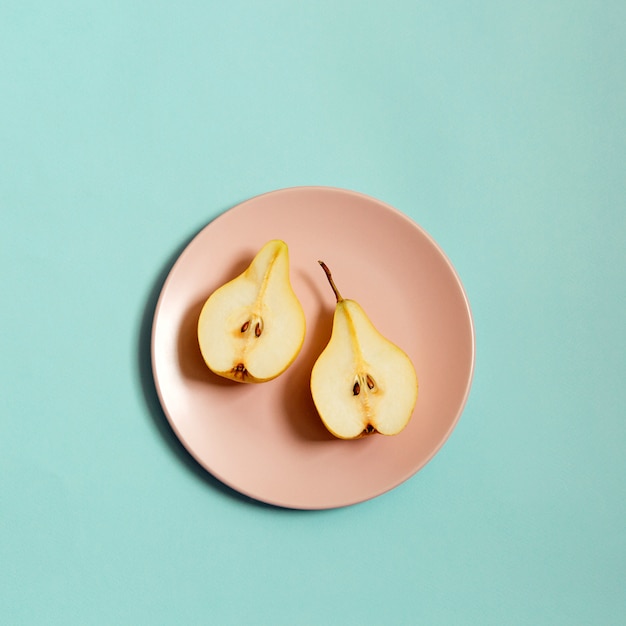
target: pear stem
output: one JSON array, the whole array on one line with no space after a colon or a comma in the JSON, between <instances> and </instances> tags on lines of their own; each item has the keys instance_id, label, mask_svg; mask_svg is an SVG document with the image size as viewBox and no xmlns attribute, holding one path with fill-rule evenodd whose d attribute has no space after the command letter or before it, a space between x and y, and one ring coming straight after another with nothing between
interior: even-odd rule
<instances>
[{"instance_id":1,"label":"pear stem","mask_svg":"<svg viewBox=\"0 0 626 626\"><path fill-rule=\"evenodd\" d=\"M321 266L326 274L328 280L332 288L338 303L344 300L337 288L335 284L330 271L326 264L320 260L318 262Z\"/></svg>"}]
</instances>

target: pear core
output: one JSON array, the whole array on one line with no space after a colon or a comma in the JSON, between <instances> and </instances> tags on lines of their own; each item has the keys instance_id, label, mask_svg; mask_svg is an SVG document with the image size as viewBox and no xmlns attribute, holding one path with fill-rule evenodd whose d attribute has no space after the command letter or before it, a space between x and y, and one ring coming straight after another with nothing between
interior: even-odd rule
<instances>
[{"instance_id":1,"label":"pear core","mask_svg":"<svg viewBox=\"0 0 626 626\"><path fill-rule=\"evenodd\" d=\"M288 246L283 240L271 240L261 248L245 271L213 292L206 301L201 311L198 322L198 342L205 363L214 373L238 382L257 383L268 381L283 373L295 359L300 351L304 340L306 327L304 311L290 283Z\"/></svg>"},{"instance_id":2,"label":"pear core","mask_svg":"<svg viewBox=\"0 0 626 626\"><path fill-rule=\"evenodd\" d=\"M311 376L311 393L321 419L328 430L338 438L353 439L376 433L395 435L402 431L411 419L418 395L418 382L414 367L406 353L379 332L356 301L343 298L337 288L326 264L320 261L337 299L333 320L333 327L329 342L314 364Z\"/></svg>"}]
</instances>

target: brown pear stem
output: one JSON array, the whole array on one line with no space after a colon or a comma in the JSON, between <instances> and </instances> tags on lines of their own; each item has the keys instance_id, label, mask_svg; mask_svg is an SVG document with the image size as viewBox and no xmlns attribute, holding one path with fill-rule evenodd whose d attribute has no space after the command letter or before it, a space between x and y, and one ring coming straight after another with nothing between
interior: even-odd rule
<instances>
[{"instance_id":1,"label":"brown pear stem","mask_svg":"<svg viewBox=\"0 0 626 626\"><path fill-rule=\"evenodd\" d=\"M337 288L332 277L332 275L328 267L323 261L319 260L318 262L321 266L326 274L328 280L332 288L338 303L344 300Z\"/></svg>"}]
</instances>

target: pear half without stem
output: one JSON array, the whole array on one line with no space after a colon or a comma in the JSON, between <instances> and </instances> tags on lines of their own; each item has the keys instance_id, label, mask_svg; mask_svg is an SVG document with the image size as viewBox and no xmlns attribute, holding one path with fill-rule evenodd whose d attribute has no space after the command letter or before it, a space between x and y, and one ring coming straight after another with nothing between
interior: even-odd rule
<instances>
[{"instance_id":1,"label":"pear half without stem","mask_svg":"<svg viewBox=\"0 0 626 626\"><path fill-rule=\"evenodd\" d=\"M417 400L418 382L414 367L409 357L397 346L382 335L375 327L362 308L356 301L343 298L335 285L330 271L324 262L319 261L336 296L336 303L330 340L313 366L310 383L313 400L321 419L328 430L338 438L352 439L375 433L394 435L402 431L410 420Z\"/></svg>"},{"instance_id":2,"label":"pear half without stem","mask_svg":"<svg viewBox=\"0 0 626 626\"><path fill-rule=\"evenodd\" d=\"M289 271L289 254L287 244L281 240L272 240L264 245L244 272L219 288L209 296L201 311L198 322L198 341L203 358L209 368L220 376L244 383L261 383L275 378L286 370L300 352L304 340L306 327L304 311L291 285Z\"/></svg>"}]
</instances>

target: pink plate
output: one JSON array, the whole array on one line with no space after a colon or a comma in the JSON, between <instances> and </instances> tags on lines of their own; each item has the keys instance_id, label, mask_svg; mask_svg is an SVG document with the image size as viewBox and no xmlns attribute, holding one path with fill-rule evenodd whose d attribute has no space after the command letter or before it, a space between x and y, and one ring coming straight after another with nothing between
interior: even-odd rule
<instances>
[{"instance_id":1,"label":"pink plate","mask_svg":"<svg viewBox=\"0 0 626 626\"><path fill-rule=\"evenodd\" d=\"M160 400L173 430L193 457L207 470L230 487L257 500L288 508L321 509L351 505L377 496L401 484L424 466L443 445L458 421L470 389L474 363L474 332L469 304L460 281L448 259L430 236L401 212L377 200L351 191L321 187L302 187L276 191L250 199L216 218L191 241L174 265L164 285L156 308L152 338L153 371ZM353 441L336 440L322 425L312 401L308 380L314 362L330 337L335 299L317 259L326 261L343 296L359 301L379 330L408 353L416 368L421 389L410 424L397 436L376 435ZM205 366L197 344L196 326L201 306L213 290L242 271L265 242L276 237L287 242L290 251L292 284L306 312L307 334L302 351L290 368L277 379L260 385L235 383L213 375Z\"/></svg>"}]
</instances>

